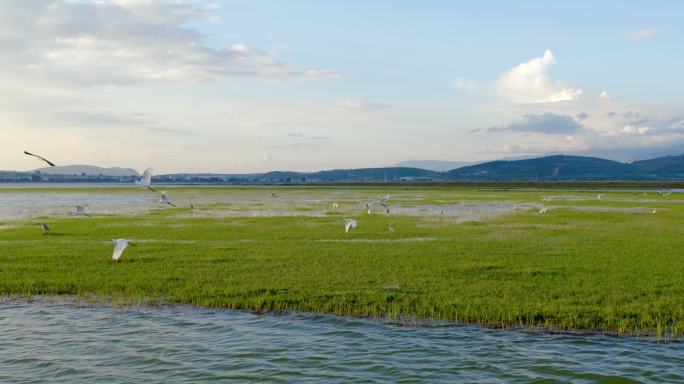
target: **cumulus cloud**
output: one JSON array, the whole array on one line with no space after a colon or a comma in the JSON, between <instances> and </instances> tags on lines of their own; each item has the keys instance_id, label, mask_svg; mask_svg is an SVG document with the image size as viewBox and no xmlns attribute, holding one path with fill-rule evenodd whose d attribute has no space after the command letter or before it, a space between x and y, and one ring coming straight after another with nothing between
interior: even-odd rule
<instances>
[{"instance_id":1,"label":"cumulus cloud","mask_svg":"<svg viewBox=\"0 0 684 384\"><path fill-rule=\"evenodd\" d=\"M37 76L60 82L87 84L134 84L143 82L162 82L191 83L213 81L229 76L240 76L270 78L325 78L339 76L342 72L323 68L304 68L275 57L268 51L241 44L215 48L207 43L204 35L189 25L211 17L217 6L213 3L198 1L189 2L177 1L171 2L147 0L101 0L88 2L61 0L33 0L16 2L0 1L0 63L4 71L32 78Z\"/></svg>"},{"instance_id":2,"label":"cumulus cloud","mask_svg":"<svg viewBox=\"0 0 684 384\"><path fill-rule=\"evenodd\" d=\"M655 28L650 28L631 33L630 36L633 39L641 40L651 38L659 34L659 29Z\"/></svg>"},{"instance_id":3,"label":"cumulus cloud","mask_svg":"<svg viewBox=\"0 0 684 384\"><path fill-rule=\"evenodd\" d=\"M580 131L584 128L576 120L569 116L546 112L542 114L530 114L524 115L519 119L505 126L491 128L489 132L498 132L505 131L525 133L539 133L549 135L566 135Z\"/></svg>"},{"instance_id":4,"label":"cumulus cloud","mask_svg":"<svg viewBox=\"0 0 684 384\"><path fill-rule=\"evenodd\" d=\"M507 71L497 80L496 87L498 93L510 101L518 103L550 103L574 100L578 99L582 94L582 90L573 88L569 86L560 80L552 81L548 73L549 67L555 63L555 59L554 55L550 50L546 50L542 56L520 64Z\"/></svg>"}]
</instances>

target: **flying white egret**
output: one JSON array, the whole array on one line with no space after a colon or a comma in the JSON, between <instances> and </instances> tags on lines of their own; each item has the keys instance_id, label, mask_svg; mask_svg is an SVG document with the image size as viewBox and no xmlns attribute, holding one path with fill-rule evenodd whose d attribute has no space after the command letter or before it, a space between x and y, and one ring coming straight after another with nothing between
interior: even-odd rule
<instances>
[{"instance_id":1,"label":"flying white egret","mask_svg":"<svg viewBox=\"0 0 684 384\"><path fill-rule=\"evenodd\" d=\"M40 225L43 231L43 234L49 234L50 232L50 227L45 223L41 223Z\"/></svg>"},{"instance_id":2,"label":"flying white egret","mask_svg":"<svg viewBox=\"0 0 684 384\"><path fill-rule=\"evenodd\" d=\"M349 232L349 229L352 228L356 228L358 224L357 223L354 219L345 219L345 233Z\"/></svg>"},{"instance_id":3,"label":"flying white egret","mask_svg":"<svg viewBox=\"0 0 684 384\"><path fill-rule=\"evenodd\" d=\"M71 213L73 214L71 215L78 216L83 216L90 217L90 215L86 213L85 208L86 207L82 206L78 205L80 206L76 206L76 211Z\"/></svg>"},{"instance_id":4,"label":"flying white egret","mask_svg":"<svg viewBox=\"0 0 684 384\"><path fill-rule=\"evenodd\" d=\"M545 201L551 201L551 197L546 196L545 198L544 196L542 200Z\"/></svg>"},{"instance_id":5,"label":"flying white egret","mask_svg":"<svg viewBox=\"0 0 684 384\"><path fill-rule=\"evenodd\" d=\"M669 195L673 192L667 192L667 193L663 191L658 191L659 194L664 197Z\"/></svg>"},{"instance_id":6,"label":"flying white egret","mask_svg":"<svg viewBox=\"0 0 684 384\"><path fill-rule=\"evenodd\" d=\"M55 164L48 160L43 157L40 156L35 154L24 151L24 154L35 157L45 162L54 168Z\"/></svg>"},{"instance_id":7,"label":"flying white egret","mask_svg":"<svg viewBox=\"0 0 684 384\"><path fill-rule=\"evenodd\" d=\"M386 210L387 214L391 213L390 212L387 202L389 200L390 196L391 195L385 195L384 197L376 201L367 203L364 203L367 208L368 214L371 214L371 207L375 206L376 205L382 205Z\"/></svg>"},{"instance_id":8,"label":"flying white egret","mask_svg":"<svg viewBox=\"0 0 684 384\"><path fill-rule=\"evenodd\" d=\"M112 257L112 258L115 262L119 262L119 260L123 252L129 245L134 246L133 242L131 240L127 239L115 239L117 240L112 240L112 241L115 245L114 251Z\"/></svg>"},{"instance_id":9,"label":"flying white egret","mask_svg":"<svg viewBox=\"0 0 684 384\"><path fill-rule=\"evenodd\" d=\"M166 191L162 191L161 194L161 196L159 202L162 203L167 204L171 206L176 207L170 200Z\"/></svg>"},{"instance_id":10,"label":"flying white egret","mask_svg":"<svg viewBox=\"0 0 684 384\"><path fill-rule=\"evenodd\" d=\"M156 190L155 189L151 187L151 183L153 174L153 169L151 168L147 168L144 172L142 177L140 180L136 181L136 184L142 187L144 187L152 191L156 192Z\"/></svg>"}]
</instances>

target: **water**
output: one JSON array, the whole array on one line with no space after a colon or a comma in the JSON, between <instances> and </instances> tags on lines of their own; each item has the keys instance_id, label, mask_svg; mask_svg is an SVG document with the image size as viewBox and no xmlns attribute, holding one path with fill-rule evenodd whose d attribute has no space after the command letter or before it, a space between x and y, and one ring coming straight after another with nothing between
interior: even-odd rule
<instances>
[{"instance_id":1,"label":"water","mask_svg":"<svg viewBox=\"0 0 684 384\"><path fill-rule=\"evenodd\" d=\"M188 382L226 381L245 382L526 382L547 380L557 382L684 382L684 344L604 336L553 335L515 330L496 330L473 326L422 327L414 328L400 327L373 320L304 314L258 315L238 311L202 309L184 306L116 308L104 305L79 305L73 301L41 299L33 301L10 300L0 303L0 382L44 381L70 383L77 382Z\"/></svg>"}]
</instances>

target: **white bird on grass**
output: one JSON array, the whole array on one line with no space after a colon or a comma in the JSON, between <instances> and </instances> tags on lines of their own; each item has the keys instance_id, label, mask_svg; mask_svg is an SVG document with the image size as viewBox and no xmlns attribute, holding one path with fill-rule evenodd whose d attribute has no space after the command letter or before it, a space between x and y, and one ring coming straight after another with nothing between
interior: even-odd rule
<instances>
[{"instance_id":1,"label":"white bird on grass","mask_svg":"<svg viewBox=\"0 0 684 384\"><path fill-rule=\"evenodd\" d=\"M652 212L652 214L653 214L657 213L657 209L654 208Z\"/></svg>"},{"instance_id":2,"label":"white bird on grass","mask_svg":"<svg viewBox=\"0 0 684 384\"><path fill-rule=\"evenodd\" d=\"M345 233L349 232L350 227L351 228L354 229L356 228L358 224L357 223L354 219L345 219Z\"/></svg>"},{"instance_id":3,"label":"white bird on grass","mask_svg":"<svg viewBox=\"0 0 684 384\"><path fill-rule=\"evenodd\" d=\"M175 207L176 207L170 200L166 191L162 191L161 193L161 197L159 201L161 203L167 204L172 206Z\"/></svg>"},{"instance_id":4,"label":"white bird on grass","mask_svg":"<svg viewBox=\"0 0 684 384\"><path fill-rule=\"evenodd\" d=\"M115 245L114 251L112 257L112 258L115 262L119 262L119 260L123 252L129 245L133 246L135 245L131 240L127 239L115 239L117 240L112 240L112 241Z\"/></svg>"},{"instance_id":5,"label":"white bird on grass","mask_svg":"<svg viewBox=\"0 0 684 384\"><path fill-rule=\"evenodd\" d=\"M339 206L337 202L335 202L332 204L332 208L334 209L337 209Z\"/></svg>"},{"instance_id":6,"label":"white bird on grass","mask_svg":"<svg viewBox=\"0 0 684 384\"><path fill-rule=\"evenodd\" d=\"M151 183L153 174L153 169L151 168L147 168L144 172L142 177L140 180L136 181L136 184L142 187L144 187L152 191L156 192L156 190L155 189L151 187Z\"/></svg>"},{"instance_id":7,"label":"white bird on grass","mask_svg":"<svg viewBox=\"0 0 684 384\"><path fill-rule=\"evenodd\" d=\"M86 213L85 208L86 207L82 206L78 205L80 206L76 206L76 211L71 213L72 215L77 216L83 216L90 217L90 215Z\"/></svg>"},{"instance_id":8,"label":"white bird on grass","mask_svg":"<svg viewBox=\"0 0 684 384\"><path fill-rule=\"evenodd\" d=\"M41 156L31 153L24 151L24 154L35 157L45 162L52 167L56 166L55 164Z\"/></svg>"},{"instance_id":9,"label":"white bird on grass","mask_svg":"<svg viewBox=\"0 0 684 384\"><path fill-rule=\"evenodd\" d=\"M388 230L390 233L394 233L395 231L391 224L388 224Z\"/></svg>"},{"instance_id":10,"label":"white bird on grass","mask_svg":"<svg viewBox=\"0 0 684 384\"><path fill-rule=\"evenodd\" d=\"M540 214L543 214L547 212L548 210L548 208L546 207L542 207L539 211Z\"/></svg>"},{"instance_id":11,"label":"white bird on grass","mask_svg":"<svg viewBox=\"0 0 684 384\"><path fill-rule=\"evenodd\" d=\"M598 195L598 199L601 200L602 199L604 195L600 193Z\"/></svg>"}]
</instances>

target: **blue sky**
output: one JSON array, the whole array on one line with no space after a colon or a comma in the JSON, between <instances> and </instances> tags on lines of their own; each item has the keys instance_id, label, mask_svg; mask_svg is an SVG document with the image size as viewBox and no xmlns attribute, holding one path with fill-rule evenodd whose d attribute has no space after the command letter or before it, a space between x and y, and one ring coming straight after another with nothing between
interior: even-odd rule
<instances>
[{"instance_id":1,"label":"blue sky","mask_svg":"<svg viewBox=\"0 0 684 384\"><path fill-rule=\"evenodd\" d=\"M684 109L682 102L684 29L678 17L684 14L684 2L604 2L276 1L33 0L24 2L0 1L0 60L6 70L0 76L0 129L6 136L0 156L0 169L31 169L41 165L19 155L23 149L39 152L61 164L88 164L142 168L152 165L160 172L251 172L278 169L301 170L392 165L407 159L477 161L558 153L592 154L627 161L659 154L676 153L684 140Z\"/></svg>"}]
</instances>

